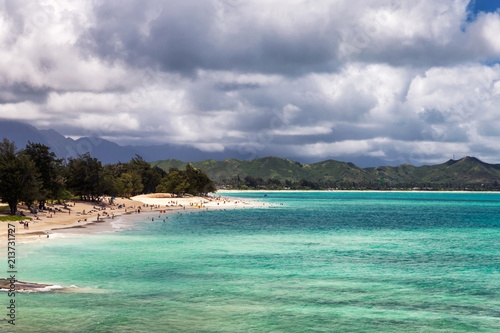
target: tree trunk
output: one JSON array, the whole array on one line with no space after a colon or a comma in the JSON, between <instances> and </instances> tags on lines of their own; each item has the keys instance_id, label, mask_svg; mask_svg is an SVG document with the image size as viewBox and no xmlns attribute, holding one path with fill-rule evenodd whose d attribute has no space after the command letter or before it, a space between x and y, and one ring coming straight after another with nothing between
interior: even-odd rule
<instances>
[{"instance_id":1,"label":"tree trunk","mask_svg":"<svg viewBox=\"0 0 500 333\"><path fill-rule=\"evenodd\" d=\"M9 205L11 215L15 215L17 212L17 202L15 203L10 202L8 203Z\"/></svg>"}]
</instances>

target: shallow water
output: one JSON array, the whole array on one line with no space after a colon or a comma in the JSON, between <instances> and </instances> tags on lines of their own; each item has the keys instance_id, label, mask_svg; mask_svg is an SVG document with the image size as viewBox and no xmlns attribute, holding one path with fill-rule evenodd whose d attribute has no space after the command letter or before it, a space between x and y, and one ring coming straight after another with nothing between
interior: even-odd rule
<instances>
[{"instance_id":1,"label":"shallow water","mask_svg":"<svg viewBox=\"0 0 500 333\"><path fill-rule=\"evenodd\" d=\"M497 332L500 327L500 194L414 193L285 193L269 193L265 199L262 193L238 193L233 196L251 198L272 204L270 208L175 214L163 219L136 224L134 229L122 232L55 238L48 242L20 245L17 250L19 261L18 280L79 287L70 293L17 293L16 329L0 322L0 331L25 332L346 332ZM8 297L2 292L0 303L7 305Z\"/></svg>"}]
</instances>

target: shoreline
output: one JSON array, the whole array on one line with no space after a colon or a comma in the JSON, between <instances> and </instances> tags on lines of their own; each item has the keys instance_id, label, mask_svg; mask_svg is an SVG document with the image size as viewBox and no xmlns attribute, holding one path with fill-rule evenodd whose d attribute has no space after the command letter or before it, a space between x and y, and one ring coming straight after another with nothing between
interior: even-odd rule
<instances>
[{"instance_id":1,"label":"shoreline","mask_svg":"<svg viewBox=\"0 0 500 333\"><path fill-rule=\"evenodd\" d=\"M116 198L113 205L106 203L77 201L67 203L72 214L61 212L48 218L48 212L35 221L36 214L25 214L34 220L29 220L29 229L24 229L22 224L16 221L0 223L3 227L0 231L0 249L7 246L8 223L16 225L15 239L18 244L49 238L53 235L59 233L68 233L67 230L82 230L78 234L97 232L114 232L122 228L112 226L114 221L117 225L122 218L129 216L136 216L138 208L144 214L161 211L168 213L186 209L191 210L208 209L212 210L230 208L252 208L263 207L262 204L249 203L247 198L235 197L224 197L223 194L254 193L343 193L454 193L460 194L479 193L487 194L492 193L500 193L495 191L433 191L411 190L219 190L210 197L193 197L173 198L167 194L159 193L140 195L130 198ZM102 205L101 209L97 210L95 205ZM52 207L63 205L52 205ZM96 219L99 214L99 220Z\"/></svg>"},{"instance_id":2,"label":"shoreline","mask_svg":"<svg viewBox=\"0 0 500 333\"><path fill-rule=\"evenodd\" d=\"M114 204L110 204L104 200L99 202L71 201L67 203L68 210L63 212L62 205L49 205L54 209L60 209L58 213L51 213L47 212L34 214L28 213L23 208L26 218L32 218L28 221L29 229L24 228L24 225L17 221L4 222L2 230L0 230L0 248L6 246L7 236L7 224L16 225L15 240L17 244L28 242L34 239L48 238L44 236L53 234L55 230L59 231L64 229L79 228L83 228L113 220L128 213L128 211L143 203L125 198L115 198Z\"/></svg>"},{"instance_id":3,"label":"shoreline","mask_svg":"<svg viewBox=\"0 0 500 333\"><path fill-rule=\"evenodd\" d=\"M337 193L348 193L352 192L354 193L358 192L375 193L495 193L500 194L500 191L447 191L413 190L219 190L216 192L221 194L228 193L261 193L268 192L279 193L283 192L298 193L322 193L326 192Z\"/></svg>"},{"instance_id":4,"label":"shoreline","mask_svg":"<svg viewBox=\"0 0 500 333\"><path fill-rule=\"evenodd\" d=\"M141 216L147 216L160 212L171 213L183 210L195 211L206 210L214 210L230 208L236 209L258 207L254 204L237 198L226 198L219 196L205 197L194 197L173 198L168 195L156 193L154 194L140 195L130 198L116 198L113 205L105 204L99 209L95 207L101 204L97 202L69 202L68 206L73 214L60 212L49 217L48 213L35 219L36 214L26 214L26 218L33 218L28 221L29 229L25 229L23 224L18 221L3 222L0 232L0 248L7 247L8 224L16 225L15 240L16 244L47 240L53 237L57 237L61 234L86 234L100 232L113 232L126 229L122 227L131 225L130 220L139 221Z\"/></svg>"}]
</instances>

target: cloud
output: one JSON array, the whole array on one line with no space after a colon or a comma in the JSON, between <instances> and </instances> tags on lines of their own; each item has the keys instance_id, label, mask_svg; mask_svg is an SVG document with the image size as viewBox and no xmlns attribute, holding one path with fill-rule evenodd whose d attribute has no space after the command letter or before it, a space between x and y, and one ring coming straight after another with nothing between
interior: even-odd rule
<instances>
[{"instance_id":1,"label":"cloud","mask_svg":"<svg viewBox=\"0 0 500 333\"><path fill-rule=\"evenodd\" d=\"M38 2L8 0L0 5L0 118L19 119L43 128L53 128L65 135L76 137L92 131L101 136L112 138L121 144L150 144L169 143L194 146L208 152L241 151L241 158L270 155L309 160L374 157L393 163L442 161L452 155L471 154L488 161L500 163L496 146L500 116L495 107L500 101L500 43L500 16L498 11L474 12L468 0L431 0L412 2L393 0L291 0L287 1L243 0L96 1L92 2L49 0Z\"/></svg>"},{"instance_id":2,"label":"cloud","mask_svg":"<svg viewBox=\"0 0 500 333\"><path fill-rule=\"evenodd\" d=\"M153 63L161 65L164 71L173 71L191 75L198 69L213 70L230 70L242 72L276 73L291 76L302 75L312 72L331 72L339 69L347 62L356 61L386 63L397 65L439 66L467 61L498 59L497 34L500 30L497 13L479 14L474 22L467 23L467 0L447 0L408 2L390 0L352 1L308 1L304 0L235 2L223 0L217 0L200 2L189 0L163 2L153 1L135 2L107 1L93 7L94 23L85 39L88 47L101 57L114 61L120 59L136 66Z\"/></svg>"}]
</instances>

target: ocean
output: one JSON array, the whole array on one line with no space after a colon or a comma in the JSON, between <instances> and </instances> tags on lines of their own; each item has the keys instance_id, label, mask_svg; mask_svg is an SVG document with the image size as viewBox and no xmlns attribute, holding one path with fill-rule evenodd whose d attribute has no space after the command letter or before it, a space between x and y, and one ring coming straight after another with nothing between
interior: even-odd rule
<instances>
[{"instance_id":1,"label":"ocean","mask_svg":"<svg viewBox=\"0 0 500 333\"><path fill-rule=\"evenodd\" d=\"M125 231L80 235L62 234L47 241L18 245L18 280L70 287L68 292L16 293L16 326L0 321L0 332L339 332L500 332L500 193L279 192L227 194L269 204L260 208L175 213L151 220L144 215L132 217L144 219ZM9 299L6 293L0 293L0 317L6 317ZM5 254L1 255L3 271L7 271Z\"/></svg>"}]
</instances>

